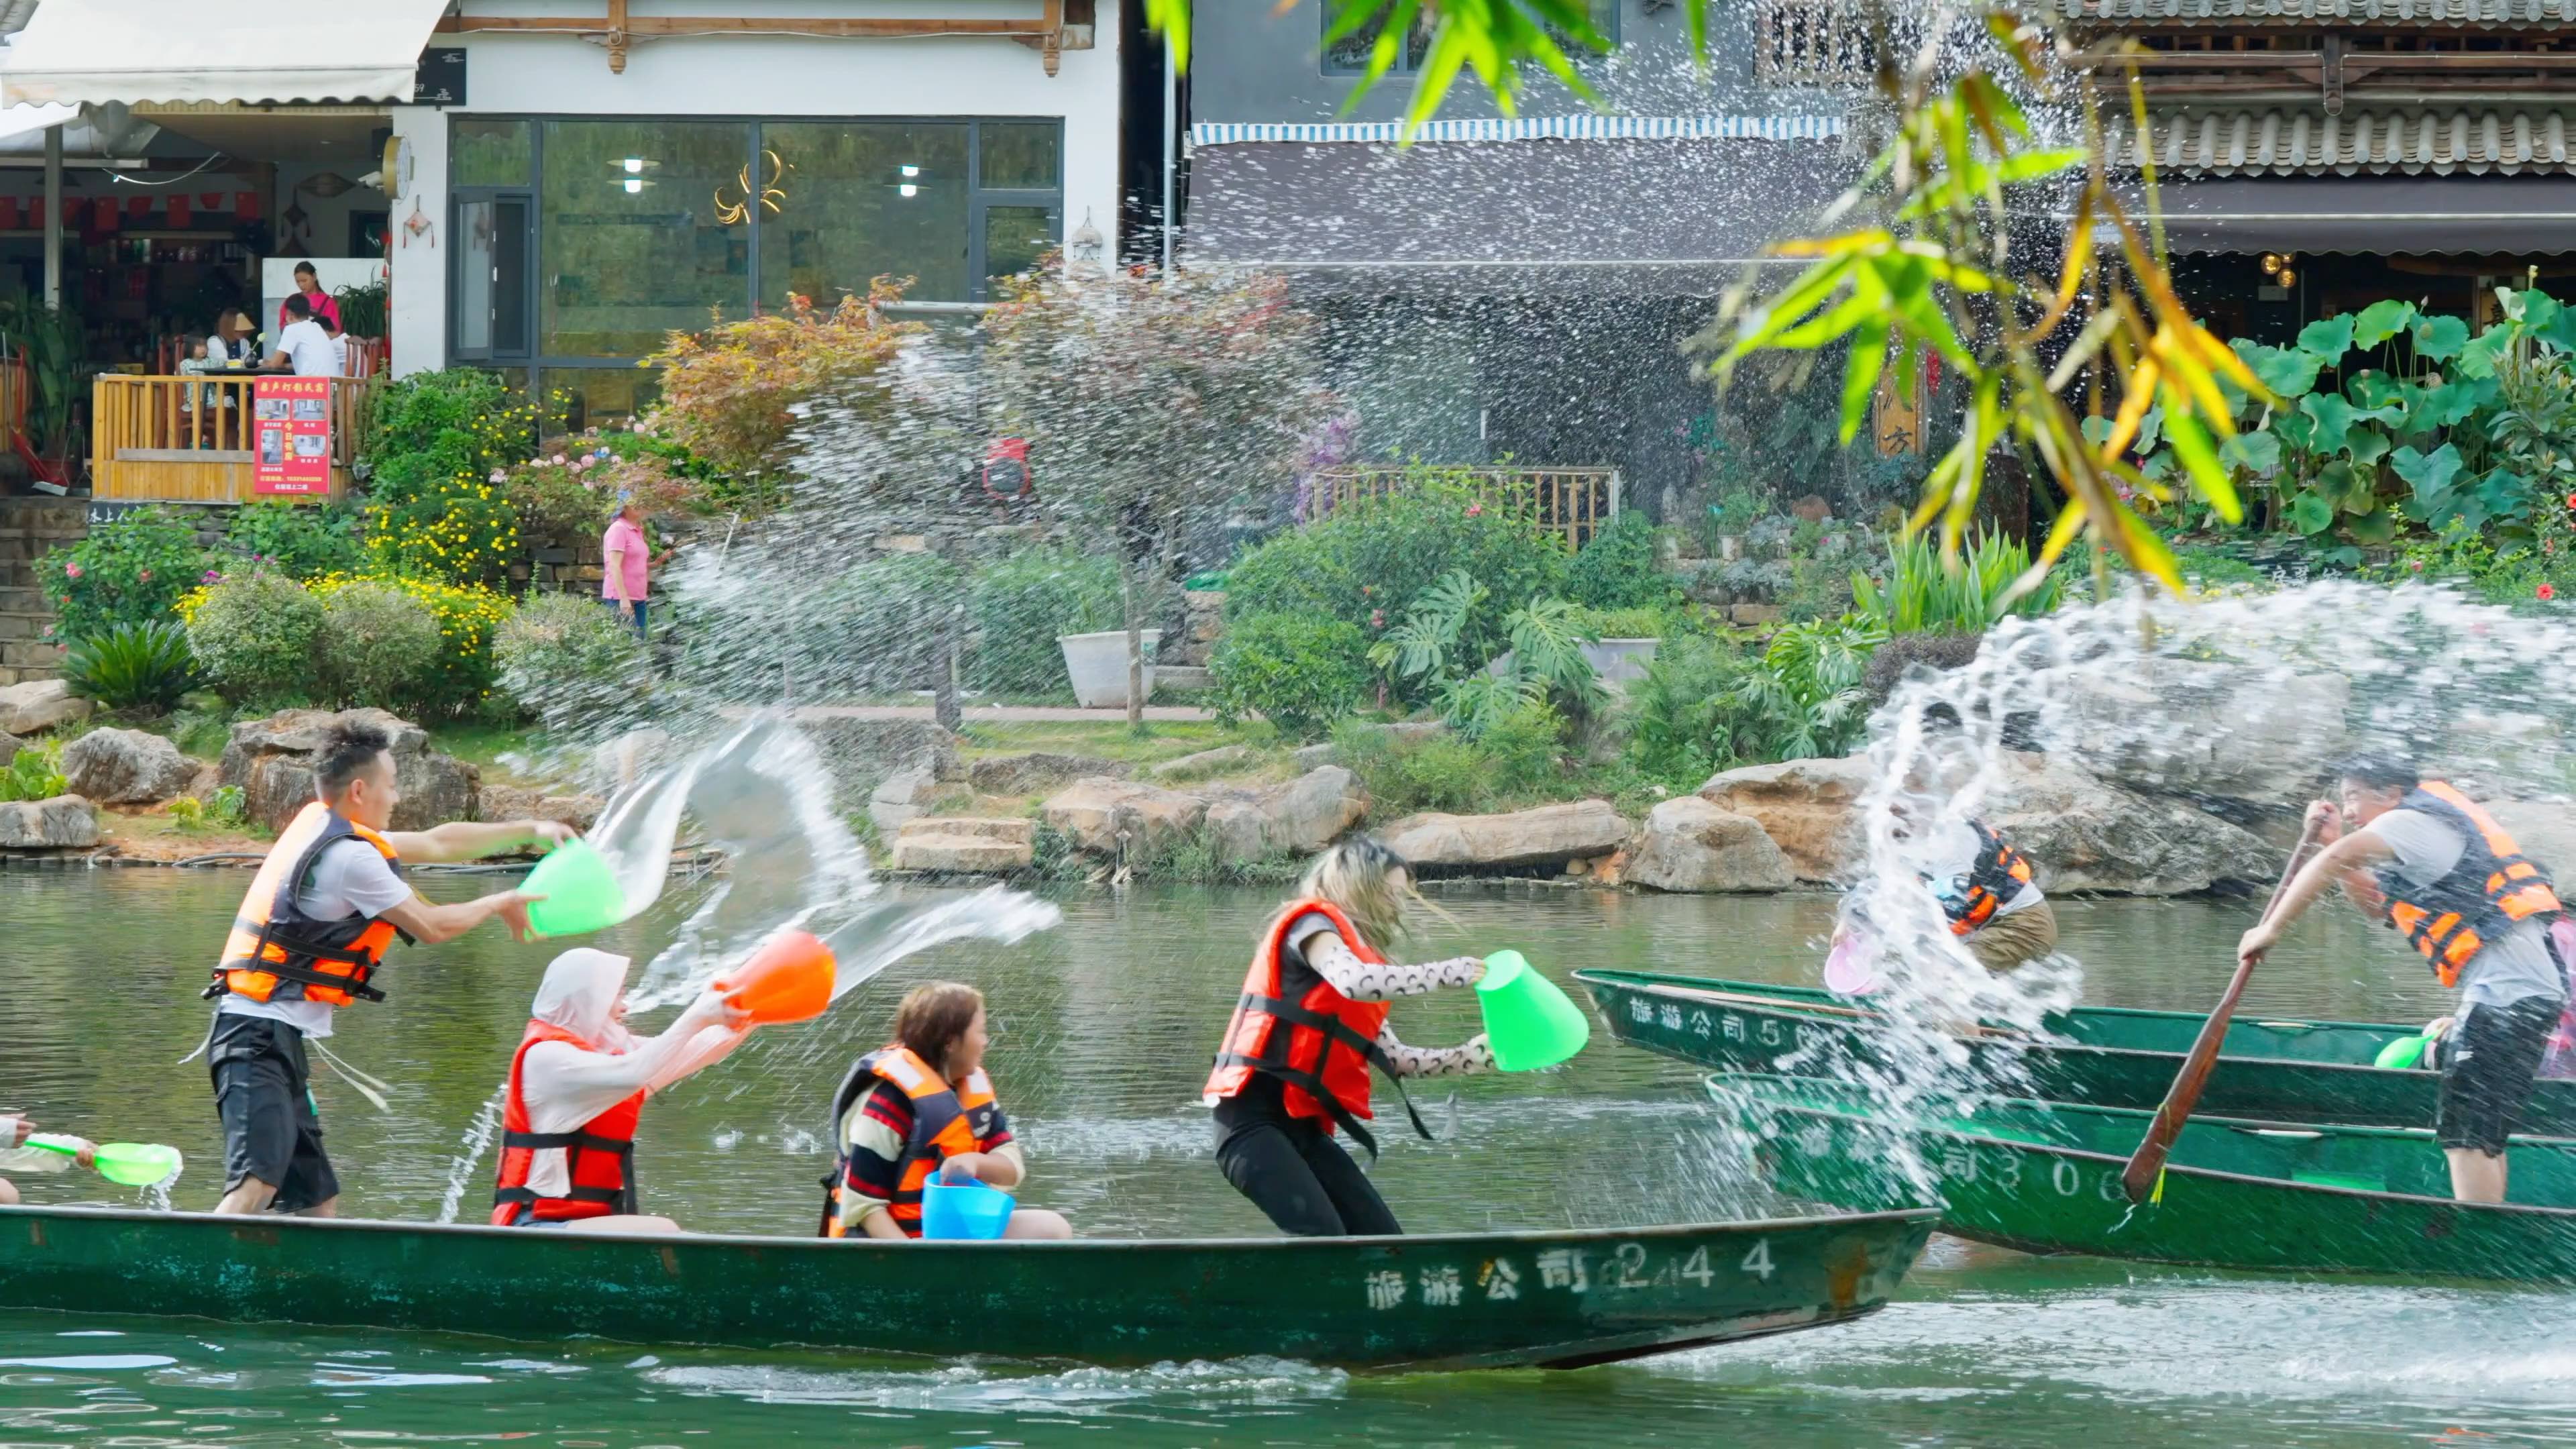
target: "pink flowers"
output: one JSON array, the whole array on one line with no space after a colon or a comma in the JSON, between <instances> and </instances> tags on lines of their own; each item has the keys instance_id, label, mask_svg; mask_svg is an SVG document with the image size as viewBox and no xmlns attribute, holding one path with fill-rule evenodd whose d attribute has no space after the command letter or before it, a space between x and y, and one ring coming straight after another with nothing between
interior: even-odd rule
<instances>
[{"instance_id":1,"label":"pink flowers","mask_svg":"<svg viewBox=\"0 0 2576 1449\"><path fill-rule=\"evenodd\" d=\"M67 577L76 580L84 576L84 570L75 562L67 562L64 567L64 571Z\"/></svg>"},{"instance_id":2,"label":"pink flowers","mask_svg":"<svg viewBox=\"0 0 2576 1449\"><path fill-rule=\"evenodd\" d=\"M2410 560L2408 566L2411 571L2420 573L2424 566L2423 561L2419 559Z\"/></svg>"},{"instance_id":3,"label":"pink flowers","mask_svg":"<svg viewBox=\"0 0 2576 1449\"><path fill-rule=\"evenodd\" d=\"M2555 590L2552 584L2544 582L2537 586L2536 593L2537 598L2542 601L2548 601L2554 599Z\"/></svg>"},{"instance_id":4,"label":"pink flowers","mask_svg":"<svg viewBox=\"0 0 2576 1449\"><path fill-rule=\"evenodd\" d=\"M139 582L149 582L152 577L152 572L148 569L139 570L137 576Z\"/></svg>"},{"instance_id":5,"label":"pink flowers","mask_svg":"<svg viewBox=\"0 0 2576 1449\"><path fill-rule=\"evenodd\" d=\"M1482 511L1481 503L1471 503L1465 511L1465 516L1469 518L1479 517Z\"/></svg>"},{"instance_id":6,"label":"pink flowers","mask_svg":"<svg viewBox=\"0 0 2576 1449\"><path fill-rule=\"evenodd\" d=\"M2571 493L2567 498L2567 505L2572 510L2576 510L2576 493Z\"/></svg>"},{"instance_id":7,"label":"pink flowers","mask_svg":"<svg viewBox=\"0 0 2576 1449\"><path fill-rule=\"evenodd\" d=\"M223 576L219 570L210 568L203 573L200 580L201 584L210 586L219 583Z\"/></svg>"},{"instance_id":8,"label":"pink flowers","mask_svg":"<svg viewBox=\"0 0 2576 1449\"><path fill-rule=\"evenodd\" d=\"M1383 610L1372 610L1371 624L1372 628L1385 628L1385 618Z\"/></svg>"}]
</instances>

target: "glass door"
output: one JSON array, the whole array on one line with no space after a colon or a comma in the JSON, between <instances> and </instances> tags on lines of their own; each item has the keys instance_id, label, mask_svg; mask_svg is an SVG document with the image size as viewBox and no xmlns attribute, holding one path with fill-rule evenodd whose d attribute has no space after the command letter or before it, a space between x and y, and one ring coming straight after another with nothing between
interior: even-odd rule
<instances>
[{"instance_id":1,"label":"glass door","mask_svg":"<svg viewBox=\"0 0 2576 1449\"><path fill-rule=\"evenodd\" d=\"M532 351L534 199L531 191L458 188L453 226L455 267L450 293L451 356L458 362L525 363Z\"/></svg>"}]
</instances>

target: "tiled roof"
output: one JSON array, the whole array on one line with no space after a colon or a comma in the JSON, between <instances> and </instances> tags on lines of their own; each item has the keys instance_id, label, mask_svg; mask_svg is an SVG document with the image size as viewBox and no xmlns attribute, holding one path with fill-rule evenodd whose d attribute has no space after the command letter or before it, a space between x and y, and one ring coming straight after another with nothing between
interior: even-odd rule
<instances>
[{"instance_id":1,"label":"tiled roof","mask_svg":"<svg viewBox=\"0 0 2576 1449\"><path fill-rule=\"evenodd\" d=\"M2095 21L2153 23L2338 22L2520 28L2534 26L2576 25L2576 0L2054 0L2058 12L2066 18Z\"/></svg>"},{"instance_id":2,"label":"tiled roof","mask_svg":"<svg viewBox=\"0 0 2576 1449\"><path fill-rule=\"evenodd\" d=\"M1832 116L1726 115L1675 117L1647 117L1587 114L1568 116L1435 120L1421 124L1414 138L1422 142L1472 142L1552 139L1583 140L1831 139L1842 135L1843 119ZM1403 140L1401 122L1217 122L1201 121L1192 126L1191 144L1342 143L1390 144Z\"/></svg>"},{"instance_id":3,"label":"tiled roof","mask_svg":"<svg viewBox=\"0 0 2576 1449\"><path fill-rule=\"evenodd\" d=\"M2335 117L2316 109L2202 109L2151 117L2152 151L2159 169L2181 175L2342 174L2380 173L2571 174L2571 140L2576 140L2576 109L2520 108L2354 107ZM2141 157L2134 135L2121 125L2107 139L2113 164L2134 167Z\"/></svg>"}]
</instances>

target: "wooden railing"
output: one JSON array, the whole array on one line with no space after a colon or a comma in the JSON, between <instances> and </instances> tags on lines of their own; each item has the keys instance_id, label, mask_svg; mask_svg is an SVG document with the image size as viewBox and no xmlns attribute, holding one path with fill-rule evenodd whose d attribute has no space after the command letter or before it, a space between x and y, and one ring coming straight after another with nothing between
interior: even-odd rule
<instances>
[{"instance_id":1,"label":"wooden railing","mask_svg":"<svg viewBox=\"0 0 2576 1449\"><path fill-rule=\"evenodd\" d=\"M93 384L91 479L93 497L103 499L214 503L246 503L254 498L253 376L225 374L153 376L99 374ZM350 485L349 468L365 441L378 385L375 378L333 378L332 491L335 497Z\"/></svg>"},{"instance_id":2,"label":"wooden railing","mask_svg":"<svg viewBox=\"0 0 2576 1449\"><path fill-rule=\"evenodd\" d=\"M1570 548L1579 549L1623 507L1621 474L1609 466L1408 468L1400 466L1344 466L1324 470L1318 475L1312 512L1318 517L1357 499L1387 495L1402 490L1412 478L1429 477L1459 480L1481 496L1532 507L1543 527L1563 533Z\"/></svg>"},{"instance_id":3,"label":"wooden railing","mask_svg":"<svg viewBox=\"0 0 2576 1449\"><path fill-rule=\"evenodd\" d=\"M1756 80L1775 85L1843 85L1871 79L1872 67L1870 37L1860 9L1846 0L1760 0L1757 17Z\"/></svg>"}]
</instances>

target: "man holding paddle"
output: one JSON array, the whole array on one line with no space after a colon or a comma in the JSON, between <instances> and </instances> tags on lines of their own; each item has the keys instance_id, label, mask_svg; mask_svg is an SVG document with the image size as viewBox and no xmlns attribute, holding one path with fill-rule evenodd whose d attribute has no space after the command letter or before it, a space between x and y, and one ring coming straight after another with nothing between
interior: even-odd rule
<instances>
[{"instance_id":1,"label":"man holding paddle","mask_svg":"<svg viewBox=\"0 0 2576 1449\"><path fill-rule=\"evenodd\" d=\"M2276 904L2240 941L2239 959L2250 968L2331 882L2339 882L2357 907L2403 933L2444 985L2461 991L2451 1043L2445 1052L2434 1133L2449 1161L2455 1199L2502 1203L2507 1189L2506 1144L2566 1001L2567 981L2550 940L2550 926L2563 913L2545 865L2530 859L2485 811L2445 781L2421 780L2410 765L2391 759L2357 758L2339 768L2341 807L2320 800L2308 810L2308 830L2321 847L2289 883Z\"/></svg>"}]
</instances>

